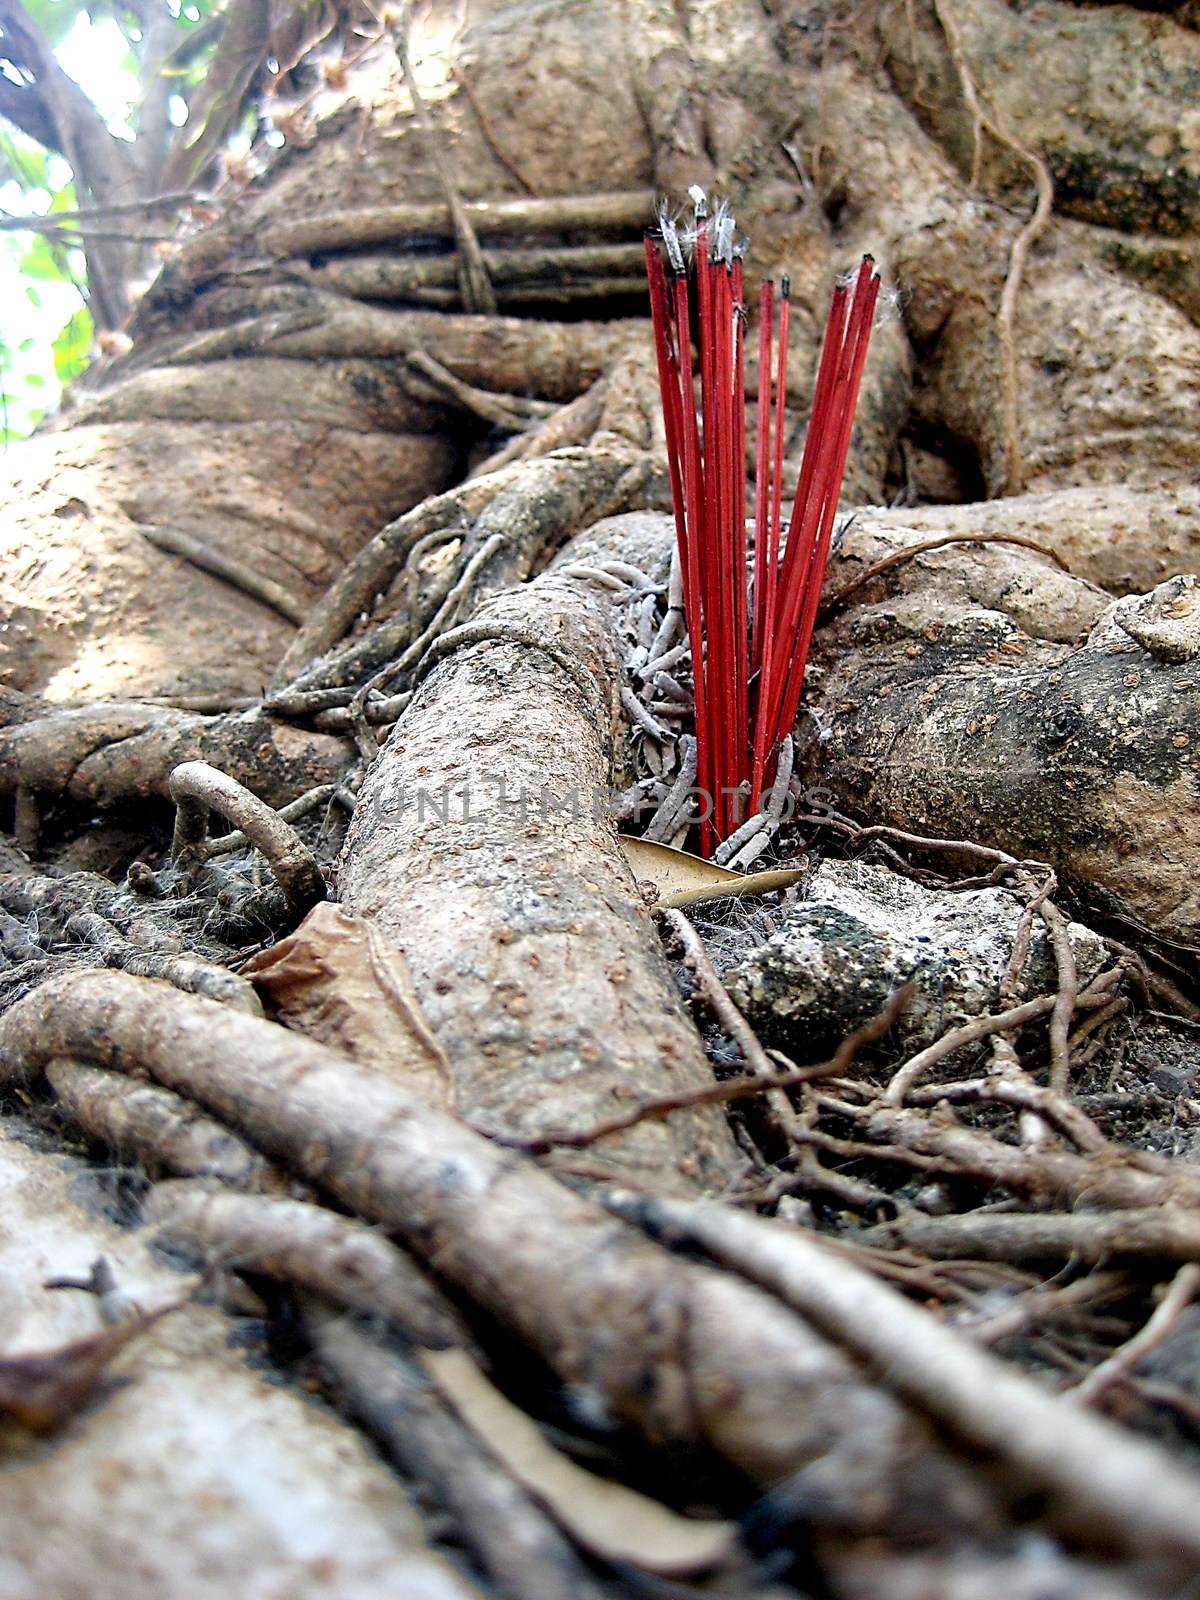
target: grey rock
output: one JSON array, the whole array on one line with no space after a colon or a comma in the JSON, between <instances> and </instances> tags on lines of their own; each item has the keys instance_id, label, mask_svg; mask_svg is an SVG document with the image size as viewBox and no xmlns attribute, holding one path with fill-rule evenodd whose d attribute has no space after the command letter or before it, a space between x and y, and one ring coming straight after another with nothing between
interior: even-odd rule
<instances>
[{"instance_id":1,"label":"grey rock","mask_svg":"<svg viewBox=\"0 0 1200 1600\"><path fill-rule=\"evenodd\" d=\"M731 966L724 977L732 997L765 1040L805 1059L879 1014L895 989L911 979L916 985L915 998L896 1026L895 1035L905 1046L920 1048L951 1028L994 1007L1022 914L1022 903L1006 890L989 889L954 892L927 889L888 869L851 862L827 862L817 870L775 934ZM1033 926L1028 958L1018 980L1018 999L1052 991L1057 986L1052 952L1040 919ZM1100 971L1104 958L1104 943L1091 930L1073 922L1069 928L1081 987Z\"/></svg>"},{"instance_id":2,"label":"grey rock","mask_svg":"<svg viewBox=\"0 0 1200 1600\"><path fill-rule=\"evenodd\" d=\"M1160 1062L1151 1068L1149 1075L1151 1085L1165 1094L1173 1096L1177 1096L1188 1093L1193 1086L1195 1073L1174 1063Z\"/></svg>"}]
</instances>

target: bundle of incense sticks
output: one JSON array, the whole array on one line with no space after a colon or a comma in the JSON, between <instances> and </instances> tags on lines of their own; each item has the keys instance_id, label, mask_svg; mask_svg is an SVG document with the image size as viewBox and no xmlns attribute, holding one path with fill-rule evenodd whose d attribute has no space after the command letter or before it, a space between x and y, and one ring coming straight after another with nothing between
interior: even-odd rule
<instances>
[{"instance_id":1,"label":"bundle of incense sticks","mask_svg":"<svg viewBox=\"0 0 1200 1600\"><path fill-rule=\"evenodd\" d=\"M752 608L747 598L750 575L746 537L744 244L736 243L733 215L723 204L710 217L704 192L693 188L694 224L684 234L664 210L644 242L687 626L692 644L699 789L702 795L701 848L706 855L758 808L778 747L797 715L880 282L870 257L834 290L818 371L798 485L783 538L782 495L790 283L782 278L776 348L774 283L764 280L760 292L757 468ZM693 325L699 368L693 366Z\"/></svg>"}]
</instances>

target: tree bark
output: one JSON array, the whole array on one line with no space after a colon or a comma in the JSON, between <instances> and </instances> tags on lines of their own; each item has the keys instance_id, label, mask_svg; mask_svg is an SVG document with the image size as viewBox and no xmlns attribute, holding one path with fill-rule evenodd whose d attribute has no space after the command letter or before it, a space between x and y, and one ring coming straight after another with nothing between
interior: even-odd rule
<instances>
[{"instance_id":1,"label":"tree bark","mask_svg":"<svg viewBox=\"0 0 1200 1600\"><path fill-rule=\"evenodd\" d=\"M936 0L845 13L785 3L482 4L460 25L434 6L407 41L423 119L387 32L321 89L268 165L176 249L130 318L128 353L99 359L55 422L5 460L0 792L5 796L0 984L13 1093L0 1167L13 1175L2 1266L27 1314L5 1354L94 1330L92 1303L36 1287L103 1252L149 1309L194 1288L95 1210L107 1138L134 1172L212 1172L295 1222L302 1245L259 1250L262 1272L329 1296L337 1284L287 1267L334 1242L378 1262L347 1209L424 1257L423 1285L526 1395L547 1381L610 1463L709 1461L679 1494L741 1512L750 1480L781 1547L809 1549L838 1600L914 1593L1168 1593L1171 1574L1116 1560L1092 1523L1074 1548L1046 1553L1005 1483L952 1452L911 1397L735 1271L676 1257L603 1211L589 1192L606 1179L690 1201L768 1181L758 1122L687 1101L713 1090L712 1064L615 835L608 801L649 758L627 725L633 628L669 627L672 522L648 326L629 268L657 192L676 202L697 181L731 198L750 239L747 280L790 269L794 301L784 443L794 482L831 280L869 249L895 292L872 341L835 550L798 737L800 789L841 820L933 835L1052 867L1087 906L1166 949L1198 943L1196 568L1200 547L1195 231L1200 215L1200 129L1190 100L1200 65L1194 10ZM1 1583L14 1594L132 1593L501 1594L526 1567L477 1528L472 1568L451 1564L356 1432L226 1347L225 1314L190 1300L121 1356L130 1382L46 1445L15 1444ZM878 1177L844 1126L912 1161L1046 1204L1177 1199L1187 1184L1103 1150L1108 1189L1085 1154L1014 1139L835 1099L844 1159L818 1192L859 1203ZM321 864L305 893L340 900L297 929L300 905L242 843L192 833L172 856L171 770L205 760L288 814ZM307 1327L381 1439L397 1428L363 1390L364 1371L414 1407L412 1378L309 1300ZM341 1000L341 959L376 1017L358 1055L349 1001L334 1049L302 1037L267 973L279 937L294 934L318 1036ZM256 1213L200 1206L218 1289L230 1289L217 1238L245 1240ZM504 315L471 312L464 225L475 228ZM586 1143L611 1114L674 1095L676 1110ZM507 1149L558 1131L581 1145L534 1160ZM420 1400L433 1460L462 1437ZM64 1125L93 1140L69 1193ZM66 1499L77 1521L66 1553L43 1535ZM563 1584L562 1543L518 1500ZM332 910L354 934L335 960L320 932ZM780 1592L743 1566L722 1576L736 1593ZM160 1080L117 1092L97 1072L113 1066ZM252 977L275 1022L243 1014ZM591 1565L605 1593L628 1592L623 1575ZM784 1179L813 1176L798 1142Z\"/></svg>"}]
</instances>

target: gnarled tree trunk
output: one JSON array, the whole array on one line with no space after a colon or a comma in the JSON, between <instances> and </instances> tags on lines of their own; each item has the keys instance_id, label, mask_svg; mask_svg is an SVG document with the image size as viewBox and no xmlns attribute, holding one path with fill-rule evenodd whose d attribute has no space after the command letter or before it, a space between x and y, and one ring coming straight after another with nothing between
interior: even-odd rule
<instances>
[{"instance_id":1,"label":"gnarled tree trunk","mask_svg":"<svg viewBox=\"0 0 1200 1600\"><path fill-rule=\"evenodd\" d=\"M446 1340L485 1349L513 1386L559 1385L571 1415L652 1485L657 1449L701 1453L684 1495L736 1511L757 1495L840 1596L918 1594L1168 1592L1197 1553L1185 1529L1194 1483L1164 1458L1127 1459L1164 1491L1159 1548L1107 1520L1104 1484L1070 1497L1046 1463L990 1472L979 1442L921 1407L810 1308L673 1257L588 1197L606 1181L689 1199L735 1191L759 1158L711 1104L712 1068L617 838L608 798L635 779L626 646L667 625L673 523L637 260L655 199L700 183L730 197L749 236L748 275L793 274L786 449L794 480L829 285L866 250L893 290L869 359L843 504L861 510L837 543L799 743L802 773L844 817L1044 862L1092 913L1165 949L1197 944L1199 672L1193 572L1200 552L1196 226L1200 211L1199 43L1193 9L955 0L861 6L522 2L393 18L288 126L288 141L213 221L185 236L131 317L128 351L97 362L54 424L5 458L0 785L11 807L0 916L10 1104L1 1163L30 1215L6 1214L1 1265L15 1289L5 1352L52 1347L93 1326L91 1302L39 1288L103 1255L145 1311L192 1287L98 1214L97 1154L122 1139L135 1201L147 1175L198 1171L177 1126L201 1115L237 1125L256 1197L338 1203L399 1236L467 1319ZM41 1448L17 1437L4 1593L206 1594L235 1571L247 1594L623 1592L622 1570L595 1544L562 1542L543 1493L520 1490L523 1566L475 1500L457 1508L471 1558L449 1560L354 1430L222 1344L220 1311L188 1302L120 1357L133 1382ZM241 842L172 837L171 771L194 760L218 767L275 809L300 801L298 851L313 852L344 921L300 909ZM476 1453L408 1351L388 1415L371 1406L368 1361L313 1297L338 1298L334 1272L301 1283L311 1342L373 1432L444 1493ZM148 1073L175 1098L137 1101L76 1074L107 1066ZM1026 1491L1044 1492L1055 1553L1013 1542ZM257 952L257 994L278 1026L221 1012L260 1006L226 971ZM666 1097L677 1114L588 1137L632 1104ZM68 1193L47 1083L57 1090L80 1174ZM223 1027L245 1052L246 1096L220 1076ZM77 1514L70 1546L31 1535L66 1500ZM731 1555L714 1585L777 1593ZM80 980L75 1027L70 970L107 965L134 975ZM395 1446L399 1415L424 1418L421 1445ZM538 1378L513 1361L512 1336L535 1348ZM112 1495L143 1526L115 1538ZM163 980L206 996L171 1008ZM555 1194L562 1198L562 1262L553 1260Z\"/></svg>"}]
</instances>

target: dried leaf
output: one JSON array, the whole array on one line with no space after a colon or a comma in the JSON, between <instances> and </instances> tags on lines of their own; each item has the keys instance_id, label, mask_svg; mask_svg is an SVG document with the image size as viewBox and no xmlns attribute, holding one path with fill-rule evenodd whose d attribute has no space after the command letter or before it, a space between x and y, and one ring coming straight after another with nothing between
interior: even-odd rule
<instances>
[{"instance_id":1,"label":"dried leaf","mask_svg":"<svg viewBox=\"0 0 1200 1600\"><path fill-rule=\"evenodd\" d=\"M657 908L676 908L717 899L763 893L792 886L806 875L805 869L782 869L745 874L720 866L686 851L651 841L621 835L620 844L632 871L639 881L649 881L658 891Z\"/></svg>"},{"instance_id":2,"label":"dried leaf","mask_svg":"<svg viewBox=\"0 0 1200 1600\"><path fill-rule=\"evenodd\" d=\"M41 1434L52 1432L76 1413L87 1401L112 1360L124 1346L177 1307L172 1304L51 1350L0 1358L0 1414L11 1418L30 1431Z\"/></svg>"},{"instance_id":3,"label":"dried leaf","mask_svg":"<svg viewBox=\"0 0 1200 1600\"><path fill-rule=\"evenodd\" d=\"M453 1109L453 1081L445 1055L423 1016L403 952L384 939L373 925L328 901L317 905L292 934L250 960L240 971L268 1001L278 1019L360 1062L389 1074L441 1109Z\"/></svg>"},{"instance_id":4,"label":"dried leaf","mask_svg":"<svg viewBox=\"0 0 1200 1600\"><path fill-rule=\"evenodd\" d=\"M535 1423L496 1389L465 1349L420 1352L421 1363L464 1422L482 1439L517 1481L541 1502L580 1545L608 1562L631 1564L663 1576L684 1576L710 1569L731 1554L736 1534L732 1523L689 1519L623 1485L594 1475L552 1447Z\"/></svg>"}]
</instances>

